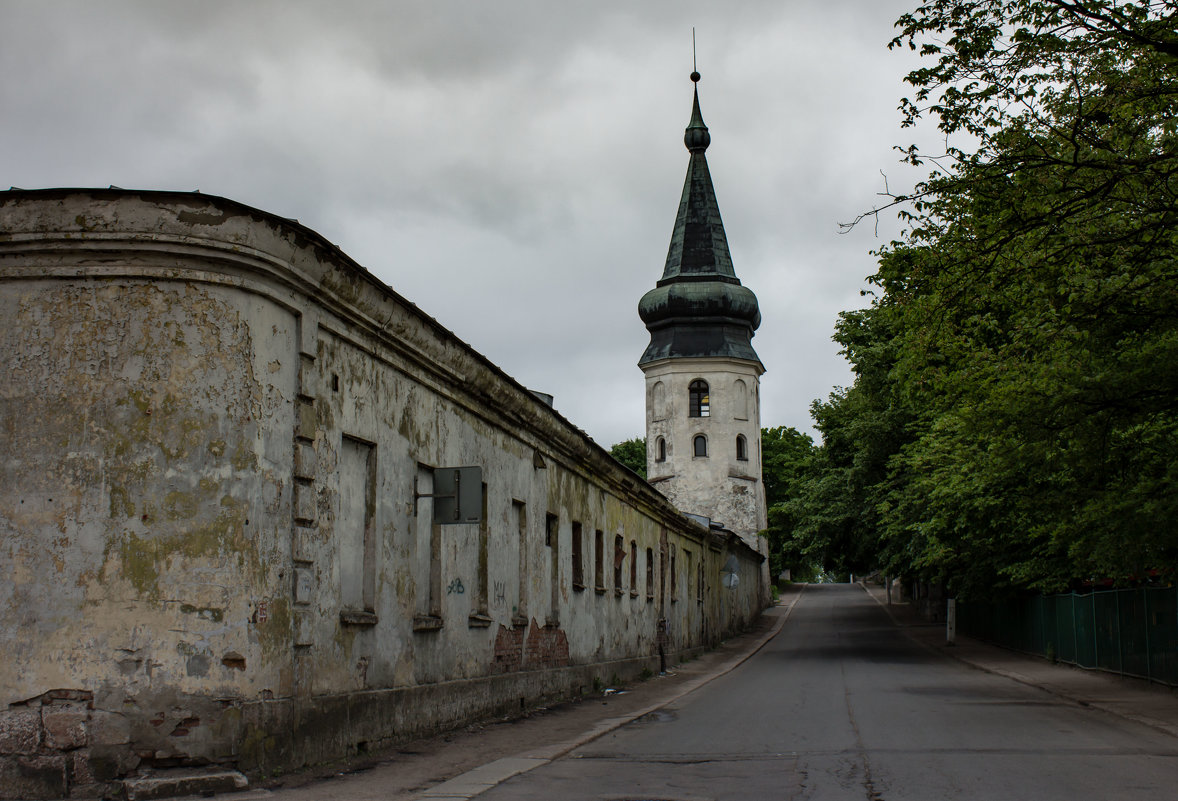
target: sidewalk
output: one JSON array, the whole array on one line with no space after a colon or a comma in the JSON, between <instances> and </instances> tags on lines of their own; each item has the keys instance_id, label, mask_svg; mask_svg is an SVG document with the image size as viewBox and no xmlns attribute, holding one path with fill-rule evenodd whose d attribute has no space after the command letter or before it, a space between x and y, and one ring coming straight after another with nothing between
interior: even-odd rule
<instances>
[{"instance_id":1,"label":"sidewalk","mask_svg":"<svg viewBox=\"0 0 1178 801\"><path fill-rule=\"evenodd\" d=\"M929 624L907 603L886 604L886 591L884 587L860 583L864 588L888 613L909 638L926 648L976 668L1038 688L1067 701L1106 712L1145 725L1178 738L1178 694L1166 686L1149 683L1143 680L1058 664L958 635L954 646L947 646L945 624Z\"/></svg>"},{"instance_id":2,"label":"sidewalk","mask_svg":"<svg viewBox=\"0 0 1178 801\"><path fill-rule=\"evenodd\" d=\"M216 797L229 801L401 801L469 799L512 776L539 767L642 716L647 715L728 672L752 656L780 630L805 586L790 587L776 606L766 611L750 630L689 661L670 668L666 674L619 689L613 688L553 707L533 712L522 718L494 721L403 745L393 751L335 765L331 772L310 770L281 776L266 786Z\"/></svg>"}]
</instances>

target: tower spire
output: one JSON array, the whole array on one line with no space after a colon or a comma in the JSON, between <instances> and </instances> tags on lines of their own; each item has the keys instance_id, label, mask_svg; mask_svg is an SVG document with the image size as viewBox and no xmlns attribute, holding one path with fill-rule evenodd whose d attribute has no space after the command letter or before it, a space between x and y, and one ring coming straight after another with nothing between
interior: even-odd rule
<instances>
[{"instance_id":1,"label":"tower spire","mask_svg":"<svg viewBox=\"0 0 1178 801\"><path fill-rule=\"evenodd\" d=\"M698 86L700 75L694 70L690 76L694 85L691 117L684 135L684 143L690 154L687 173L663 273L655 288L644 295L639 305L639 313L651 334L651 341L640 361L639 366L664 358L687 357L731 357L761 363L751 344L753 333L761 321L756 296L741 284L735 273L705 154L711 139L700 109Z\"/></svg>"}]
</instances>

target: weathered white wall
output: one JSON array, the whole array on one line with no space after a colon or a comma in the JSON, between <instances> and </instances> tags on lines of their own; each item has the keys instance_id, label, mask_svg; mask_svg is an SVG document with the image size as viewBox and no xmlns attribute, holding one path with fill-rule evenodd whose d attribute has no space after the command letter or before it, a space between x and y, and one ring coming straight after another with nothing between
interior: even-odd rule
<instances>
[{"instance_id":1,"label":"weathered white wall","mask_svg":"<svg viewBox=\"0 0 1178 801\"><path fill-rule=\"evenodd\" d=\"M761 477L759 394L760 365L753 361L719 358L675 358L645 364L647 411L647 474L650 482L683 511L700 515L719 522L757 549L759 532L767 527L764 489ZM709 383L710 407L708 417L689 417L689 384L698 379ZM708 456L694 456L693 439L697 434L707 437ZM737 459L736 436L744 435L747 445L747 459ZM657 442L661 436L666 442L666 459L659 462Z\"/></svg>"},{"instance_id":2,"label":"weathered white wall","mask_svg":"<svg viewBox=\"0 0 1178 801\"><path fill-rule=\"evenodd\" d=\"M660 644L671 657L743 627L759 612L761 559L744 544L704 531L523 388L310 230L230 201L195 194L59 190L0 193L0 365L9 379L0 386L0 641L0 797L97 794L137 766L229 761L247 770L289 769L544 700L655 665ZM429 498L433 467L480 465L488 512L482 524L433 526ZM571 586L573 521L582 524L587 589ZM603 591L593 575L595 531L605 538ZM742 580L734 590L721 587L721 569L733 554ZM614 585L613 542L622 535L622 586ZM653 593L647 593L647 548L653 554ZM637 551L636 587L631 580L631 546Z\"/></svg>"}]
</instances>

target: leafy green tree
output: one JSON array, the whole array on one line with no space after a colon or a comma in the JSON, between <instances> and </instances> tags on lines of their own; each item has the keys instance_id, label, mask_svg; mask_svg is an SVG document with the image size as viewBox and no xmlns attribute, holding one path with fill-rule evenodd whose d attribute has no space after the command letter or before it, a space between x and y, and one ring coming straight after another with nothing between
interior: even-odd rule
<instances>
[{"instance_id":1,"label":"leafy green tree","mask_svg":"<svg viewBox=\"0 0 1178 801\"><path fill-rule=\"evenodd\" d=\"M616 460L643 478L647 477L646 468L647 462L645 438L634 438L612 445L609 452Z\"/></svg>"},{"instance_id":2,"label":"leafy green tree","mask_svg":"<svg viewBox=\"0 0 1178 801\"><path fill-rule=\"evenodd\" d=\"M812 507L808 525L852 562L873 553L875 560L931 578L944 576L961 592L983 593L1003 586L1055 589L1088 577L1131 581L1178 563L1178 468L1172 456L1178 449L1178 9L1174 3L1048 0L932 0L901 19L895 45L908 44L934 62L907 77L917 92L900 105L908 125L932 114L951 142L964 135L971 149L951 147L912 195L897 198L910 225L902 241L883 249L874 282L881 293L868 311L843 316L837 337L856 371L856 384L815 408L825 462L812 487L829 505ZM925 164L927 155L907 147L910 163Z\"/></svg>"},{"instance_id":3,"label":"leafy green tree","mask_svg":"<svg viewBox=\"0 0 1178 801\"><path fill-rule=\"evenodd\" d=\"M761 428L762 475L766 497L766 504L770 507L788 501L792 495L794 486L802 476L806 462L812 455L815 447L812 437L797 431L794 427Z\"/></svg>"},{"instance_id":4,"label":"leafy green tree","mask_svg":"<svg viewBox=\"0 0 1178 801\"><path fill-rule=\"evenodd\" d=\"M823 440L803 500L798 534L808 542L811 553L821 556L822 567L829 573L864 573L876 568L888 570L898 558L885 536L884 504L893 485L890 465L902 446L910 440L917 418L893 377L897 358L897 313L887 296L868 309L841 314L834 337L854 370L855 380L851 387L833 392L825 402L815 402L811 412Z\"/></svg>"},{"instance_id":5,"label":"leafy green tree","mask_svg":"<svg viewBox=\"0 0 1178 801\"><path fill-rule=\"evenodd\" d=\"M770 575L775 577L788 567L796 578L804 578L811 574L819 560L811 553L810 544L798 535L800 496L809 478L815 451L813 439L791 427L762 428L761 435L762 477L765 489L769 525L766 531L769 543Z\"/></svg>"}]
</instances>

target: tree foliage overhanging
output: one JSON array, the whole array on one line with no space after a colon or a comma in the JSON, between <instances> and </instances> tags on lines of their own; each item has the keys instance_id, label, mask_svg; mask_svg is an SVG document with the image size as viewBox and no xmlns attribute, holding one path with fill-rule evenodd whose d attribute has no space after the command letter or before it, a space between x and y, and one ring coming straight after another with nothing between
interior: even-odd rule
<instances>
[{"instance_id":1,"label":"tree foliage overhanging","mask_svg":"<svg viewBox=\"0 0 1178 801\"><path fill-rule=\"evenodd\" d=\"M910 194L891 198L907 225L902 239L881 249L870 308L841 314L835 338L854 369L855 382L812 408L823 442L809 457L808 477L778 511L777 536L834 567L946 580L959 595L983 594L1010 588L1055 590L1093 579L1122 583L1172 576L1178 557L1178 22L1176 3L1099 0L932 0L900 19L892 46L918 49L928 65L907 76L915 92L900 105L907 126L931 116L950 142L968 143L931 158L914 147L904 149L907 162L932 167L931 175Z\"/></svg>"},{"instance_id":2,"label":"tree foliage overhanging","mask_svg":"<svg viewBox=\"0 0 1178 801\"><path fill-rule=\"evenodd\" d=\"M610 449L611 456L644 479L647 477L646 468L646 445L645 438L634 438L614 444Z\"/></svg>"}]
</instances>

